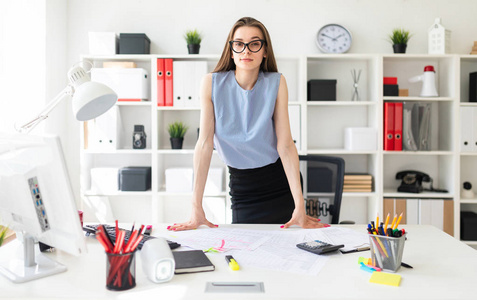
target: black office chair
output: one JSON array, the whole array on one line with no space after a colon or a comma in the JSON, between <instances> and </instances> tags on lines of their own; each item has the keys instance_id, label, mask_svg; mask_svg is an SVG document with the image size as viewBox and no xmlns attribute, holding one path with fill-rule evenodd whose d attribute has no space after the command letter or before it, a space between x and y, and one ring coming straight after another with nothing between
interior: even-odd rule
<instances>
[{"instance_id":1,"label":"black office chair","mask_svg":"<svg viewBox=\"0 0 477 300\"><path fill-rule=\"evenodd\" d=\"M338 224L339 222L341 204L343 189L345 163L343 159L338 157L315 155L299 155L301 175L306 178L306 182L302 180L302 190L305 198L307 215L321 219L323 223Z\"/></svg>"}]
</instances>

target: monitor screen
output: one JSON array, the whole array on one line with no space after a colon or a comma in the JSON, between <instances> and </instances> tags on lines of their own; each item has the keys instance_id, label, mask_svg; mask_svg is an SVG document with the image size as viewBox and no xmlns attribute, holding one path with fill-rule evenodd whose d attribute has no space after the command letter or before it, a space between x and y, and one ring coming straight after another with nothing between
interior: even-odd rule
<instances>
[{"instance_id":1,"label":"monitor screen","mask_svg":"<svg viewBox=\"0 0 477 300\"><path fill-rule=\"evenodd\" d=\"M8 135L0 134L0 223L14 230L19 238L16 243L22 239L26 257L15 258L9 257L8 251L14 252L15 243L10 243L0 248L0 272L14 282L23 282L65 271L66 267L56 262L50 261L47 256L39 253L39 249L35 244L40 242L74 255L78 255L86 251L85 241L70 183L59 138L54 136Z\"/></svg>"}]
</instances>

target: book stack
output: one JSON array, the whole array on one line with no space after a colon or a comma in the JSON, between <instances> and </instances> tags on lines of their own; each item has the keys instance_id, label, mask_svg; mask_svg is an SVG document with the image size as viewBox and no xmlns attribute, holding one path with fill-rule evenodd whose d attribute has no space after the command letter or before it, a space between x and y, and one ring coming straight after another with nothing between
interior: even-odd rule
<instances>
[{"instance_id":1,"label":"book stack","mask_svg":"<svg viewBox=\"0 0 477 300\"><path fill-rule=\"evenodd\" d=\"M474 41L474 46L473 44L472 50L470 54L473 55L477 54L477 41Z\"/></svg>"},{"instance_id":2,"label":"book stack","mask_svg":"<svg viewBox=\"0 0 477 300\"><path fill-rule=\"evenodd\" d=\"M344 177L344 181L343 192L372 192L372 175L368 174L345 174Z\"/></svg>"}]
</instances>

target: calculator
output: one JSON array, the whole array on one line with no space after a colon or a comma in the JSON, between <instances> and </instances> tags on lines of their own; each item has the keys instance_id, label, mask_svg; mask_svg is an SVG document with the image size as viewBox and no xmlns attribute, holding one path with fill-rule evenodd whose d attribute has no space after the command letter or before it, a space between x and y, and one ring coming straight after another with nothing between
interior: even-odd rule
<instances>
[{"instance_id":1,"label":"calculator","mask_svg":"<svg viewBox=\"0 0 477 300\"><path fill-rule=\"evenodd\" d=\"M315 241L306 242L297 244L296 246L301 249L317 254L322 254L335 251L339 249L344 247L344 245L343 244L339 245L334 245L318 240L313 240Z\"/></svg>"}]
</instances>

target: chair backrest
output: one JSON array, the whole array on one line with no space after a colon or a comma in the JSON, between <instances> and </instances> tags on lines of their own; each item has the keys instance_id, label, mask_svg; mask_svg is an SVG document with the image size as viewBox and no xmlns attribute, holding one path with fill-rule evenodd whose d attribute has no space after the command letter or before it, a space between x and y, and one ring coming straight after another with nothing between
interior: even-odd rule
<instances>
[{"instance_id":1,"label":"chair backrest","mask_svg":"<svg viewBox=\"0 0 477 300\"><path fill-rule=\"evenodd\" d=\"M301 184L304 185L303 191L306 202L307 214L311 216L318 217L325 223L338 224L343 190L345 163L342 158L336 157L317 155L299 155L300 165L300 169L306 180Z\"/></svg>"}]
</instances>

